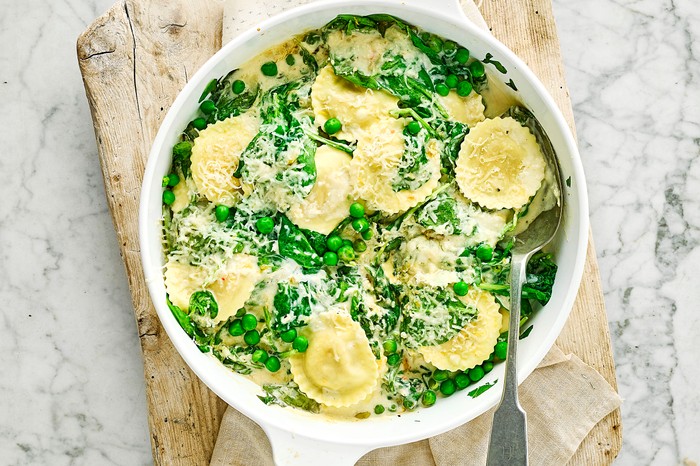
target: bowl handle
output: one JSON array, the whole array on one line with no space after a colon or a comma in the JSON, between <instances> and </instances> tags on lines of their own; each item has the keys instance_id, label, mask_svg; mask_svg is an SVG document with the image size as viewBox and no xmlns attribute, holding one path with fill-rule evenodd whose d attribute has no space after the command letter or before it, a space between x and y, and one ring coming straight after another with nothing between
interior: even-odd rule
<instances>
[{"instance_id":1,"label":"bowl handle","mask_svg":"<svg viewBox=\"0 0 700 466\"><path fill-rule=\"evenodd\" d=\"M340 466L353 466L365 454L373 449L372 447L357 445L349 445L325 442L298 435L270 426L265 426L264 428L272 447L274 464L278 466L325 466L329 465Z\"/></svg>"}]
</instances>

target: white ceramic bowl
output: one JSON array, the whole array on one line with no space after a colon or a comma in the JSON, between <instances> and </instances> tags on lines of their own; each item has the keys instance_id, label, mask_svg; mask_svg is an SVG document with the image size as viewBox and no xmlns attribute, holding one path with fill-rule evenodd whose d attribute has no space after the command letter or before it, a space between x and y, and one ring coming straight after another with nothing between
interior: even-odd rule
<instances>
[{"instance_id":1,"label":"white ceramic bowl","mask_svg":"<svg viewBox=\"0 0 700 466\"><path fill-rule=\"evenodd\" d=\"M583 270L588 236L588 210L584 176L575 142L563 117L550 95L526 65L501 43L466 19L456 0L433 0L429 6L418 0L326 0L287 11L263 22L236 37L209 60L190 80L173 104L163 122L152 147L143 182L140 205L139 228L141 252L145 276L151 296L163 326L182 357L203 382L226 402L258 423L271 439L276 464L335 465L352 464L371 449L415 441L439 434L469 421L495 405L501 396L501 382L474 400L464 392L440 401L433 407L397 416L371 417L365 420L352 422L333 421L290 408L263 405L256 396L262 391L257 385L227 369L211 356L201 353L180 327L166 305L162 268L164 257L161 241L161 179L168 172L171 161L171 149L182 130L196 113L198 96L208 81L221 76L270 47L306 30L320 27L341 13L361 14L388 13L465 46L477 57L483 57L489 52L507 68L506 81L511 78L517 85L522 102L533 111L547 132L560 161L563 179L571 177L571 188L565 187L565 207L563 224L553 245L559 269L551 301L530 320L534 327L529 337L521 341L519 347L519 381L525 380L551 347L566 322L578 290ZM502 379L504 366L500 363L480 383Z\"/></svg>"}]
</instances>

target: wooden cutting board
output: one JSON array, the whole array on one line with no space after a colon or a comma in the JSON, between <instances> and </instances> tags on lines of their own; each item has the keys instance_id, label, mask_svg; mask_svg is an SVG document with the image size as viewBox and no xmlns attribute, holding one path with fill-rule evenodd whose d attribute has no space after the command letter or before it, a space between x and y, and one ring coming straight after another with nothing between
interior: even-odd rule
<instances>
[{"instance_id":1,"label":"wooden cutting board","mask_svg":"<svg viewBox=\"0 0 700 466\"><path fill-rule=\"evenodd\" d=\"M141 183L149 149L159 126L171 103L193 73L221 47L222 4L214 0L120 0L105 14L99 18L77 39L77 54L92 115L107 197L128 278L143 354L149 422L154 461L158 465L204 465L208 463L226 405L192 373L173 347L161 326L149 297L139 256L138 231L138 207ZM554 97L574 131L573 115L564 76L556 28L549 0L484 0L481 11L493 34L518 54L539 77ZM594 246L589 242L585 272L574 309L557 343L564 352L572 352L600 372L613 387L617 388L608 327ZM600 422L584 441L571 462L582 465L609 464L619 452L621 445L621 414L617 409Z\"/></svg>"}]
</instances>

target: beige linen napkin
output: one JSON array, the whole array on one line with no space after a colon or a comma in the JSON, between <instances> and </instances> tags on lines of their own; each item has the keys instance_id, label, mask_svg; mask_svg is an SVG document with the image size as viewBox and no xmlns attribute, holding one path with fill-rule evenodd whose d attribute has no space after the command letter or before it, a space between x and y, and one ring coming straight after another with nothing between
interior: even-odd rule
<instances>
[{"instance_id":1,"label":"beige linen napkin","mask_svg":"<svg viewBox=\"0 0 700 466\"><path fill-rule=\"evenodd\" d=\"M566 355L555 345L537 368L519 387L520 400L527 414L530 464L559 466L567 463L590 430L608 414L620 406L621 400L619 396L601 375L574 355ZM377 449L365 455L357 464L361 466L380 466L396 465L429 466L477 465L485 463L493 409L461 427L429 439L405 445ZM273 466L271 447L263 430L255 423L229 406L223 418L210 466ZM244 0L226 0L223 27L223 44L254 23L289 8L310 2L307 0L259 0L255 2ZM486 23L472 0L460 0L466 16L477 25L488 30Z\"/></svg>"}]
</instances>

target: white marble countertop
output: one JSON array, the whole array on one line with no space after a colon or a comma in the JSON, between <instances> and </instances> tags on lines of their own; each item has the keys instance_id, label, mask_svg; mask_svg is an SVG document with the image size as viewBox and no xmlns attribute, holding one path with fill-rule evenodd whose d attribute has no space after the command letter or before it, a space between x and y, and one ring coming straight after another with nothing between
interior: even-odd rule
<instances>
[{"instance_id":1,"label":"white marble countertop","mask_svg":"<svg viewBox=\"0 0 700 466\"><path fill-rule=\"evenodd\" d=\"M2 333L0 355L0 464L76 465L151 464L151 458L140 350L125 276L106 203L89 112L77 64L74 42L81 31L110 6L113 0L65 0L58 2L0 0L0 124L4 134L0 170L0 289ZM667 465L700 462L700 370L695 344L700 337L700 289L692 271L700 261L700 3L694 0L554 0L554 4L583 159L589 183L593 231L599 257L622 396L624 446L616 465Z\"/></svg>"}]
</instances>

